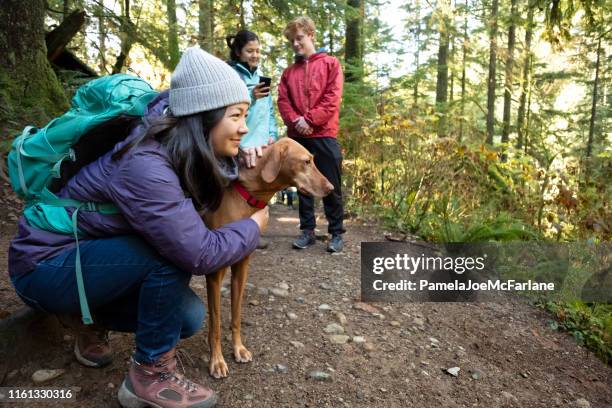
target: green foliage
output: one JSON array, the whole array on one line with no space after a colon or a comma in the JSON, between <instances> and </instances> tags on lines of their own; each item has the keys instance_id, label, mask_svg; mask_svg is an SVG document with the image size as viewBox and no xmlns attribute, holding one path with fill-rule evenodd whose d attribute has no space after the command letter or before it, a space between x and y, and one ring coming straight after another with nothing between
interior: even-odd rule
<instances>
[{"instance_id":1,"label":"green foliage","mask_svg":"<svg viewBox=\"0 0 612 408\"><path fill-rule=\"evenodd\" d=\"M558 318L559 323L553 322L550 327L554 329L558 328L568 332L573 336L578 344L593 350L600 358L612 365L612 305L608 304L588 304L576 301L568 303L552 302L547 302L543 306Z\"/></svg>"}]
</instances>

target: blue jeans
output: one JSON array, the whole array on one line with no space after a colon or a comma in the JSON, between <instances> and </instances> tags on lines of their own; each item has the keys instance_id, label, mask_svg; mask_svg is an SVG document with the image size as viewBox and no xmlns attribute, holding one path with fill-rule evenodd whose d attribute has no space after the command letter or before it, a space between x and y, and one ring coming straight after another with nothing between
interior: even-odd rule
<instances>
[{"instance_id":1,"label":"blue jeans","mask_svg":"<svg viewBox=\"0 0 612 408\"><path fill-rule=\"evenodd\" d=\"M86 295L95 322L111 330L129 332L135 332L136 348L135 360L142 363L152 363L178 343L179 339L191 336L202 327L206 311L201 300L189 287L191 274L178 269L141 238L137 236L119 236L110 238L85 241L80 244L81 261ZM14 278L13 283L18 295L30 306L49 313L81 315L75 273L75 248L61 253L56 257L41 262L33 272Z\"/></svg>"}]
</instances>

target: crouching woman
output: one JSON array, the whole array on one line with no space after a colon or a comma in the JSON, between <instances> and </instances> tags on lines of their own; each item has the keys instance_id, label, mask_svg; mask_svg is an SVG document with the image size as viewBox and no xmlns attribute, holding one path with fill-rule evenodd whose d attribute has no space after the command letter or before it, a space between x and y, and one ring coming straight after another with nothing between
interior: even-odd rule
<instances>
[{"instance_id":1,"label":"crouching woman","mask_svg":"<svg viewBox=\"0 0 612 408\"><path fill-rule=\"evenodd\" d=\"M268 220L267 209L213 231L206 228L198 212L218 209L225 188L237 175L236 157L243 136L248 132L245 122L250 100L246 86L236 72L224 62L197 48L191 48L185 52L172 76L170 90L163 92L149 105L142 124L109 152L83 168L70 180L58 195L82 201L113 203L121 214L106 215L96 212L78 212L78 224L83 236L79 246L85 292L96 325L78 327L74 351L78 360L87 366L98 367L111 363L112 355L106 330L134 332L136 347L129 370L119 392L119 402L125 407L157 406L162 407L213 407L218 399L213 390L189 380L177 372L175 351L179 339L191 336L203 326L205 311L202 301L189 287L191 276L211 273L240 260L253 251ZM22 217L9 251L9 272L18 295L30 306L54 314L77 317L80 309L75 269L76 246L72 237L35 229Z\"/></svg>"}]
</instances>

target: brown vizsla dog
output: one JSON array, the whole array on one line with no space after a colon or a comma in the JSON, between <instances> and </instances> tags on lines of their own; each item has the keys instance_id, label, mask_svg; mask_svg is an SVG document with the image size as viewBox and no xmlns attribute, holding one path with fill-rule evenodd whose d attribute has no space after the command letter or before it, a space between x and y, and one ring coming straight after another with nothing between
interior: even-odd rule
<instances>
[{"instance_id":1,"label":"brown vizsla dog","mask_svg":"<svg viewBox=\"0 0 612 408\"><path fill-rule=\"evenodd\" d=\"M208 228L215 229L228 223L250 216L271 199L275 193L290 186L296 186L300 192L317 197L324 197L333 190L332 184L319 172L314 163L313 156L300 144L289 138L282 138L264 150L263 156L257 160L256 167L249 169L241 169L239 173L239 186L231 185L225 192L219 209L215 212L204 214L203 218ZM228 368L221 351L221 317L220 310L222 282L228 267L217 272L206 276L208 305L209 327L208 337L210 350L209 372L214 378L228 377ZM231 326L234 357L237 362L252 362L252 354L244 345L241 338L241 307L244 288L248 275L249 255L239 262L231 266Z\"/></svg>"}]
</instances>

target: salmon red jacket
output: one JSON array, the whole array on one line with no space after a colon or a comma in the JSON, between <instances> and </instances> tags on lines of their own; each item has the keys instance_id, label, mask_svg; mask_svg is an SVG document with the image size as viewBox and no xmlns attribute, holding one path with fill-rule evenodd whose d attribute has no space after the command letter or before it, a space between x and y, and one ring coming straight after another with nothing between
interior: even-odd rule
<instances>
[{"instance_id":1,"label":"salmon red jacket","mask_svg":"<svg viewBox=\"0 0 612 408\"><path fill-rule=\"evenodd\" d=\"M323 51L298 60L283 72L279 86L278 106L280 114L288 129L288 137L337 137L339 122L339 115L343 84L343 75L340 63L336 58ZM313 133L308 136L301 135L295 128L294 123L302 115L313 129Z\"/></svg>"}]
</instances>

